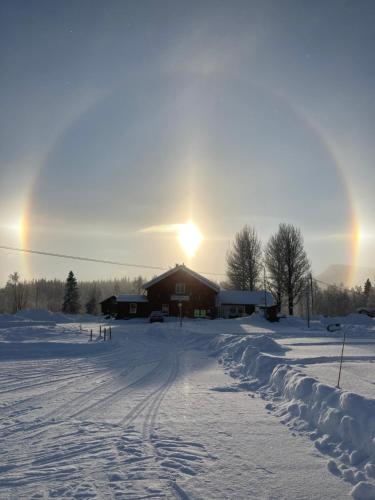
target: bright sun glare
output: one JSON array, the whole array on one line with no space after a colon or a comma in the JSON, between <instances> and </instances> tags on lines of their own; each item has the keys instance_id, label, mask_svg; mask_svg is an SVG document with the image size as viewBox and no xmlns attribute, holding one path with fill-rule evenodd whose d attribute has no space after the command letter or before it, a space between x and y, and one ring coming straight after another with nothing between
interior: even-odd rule
<instances>
[{"instance_id":1,"label":"bright sun glare","mask_svg":"<svg viewBox=\"0 0 375 500\"><path fill-rule=\"evenodd\" d=\"M192 221L189 221L185 224L180 224L178 234L178 238L181 246L188 257L194 257L203 240L203 236L199 229Z\"/></svg>"}]
</instances>

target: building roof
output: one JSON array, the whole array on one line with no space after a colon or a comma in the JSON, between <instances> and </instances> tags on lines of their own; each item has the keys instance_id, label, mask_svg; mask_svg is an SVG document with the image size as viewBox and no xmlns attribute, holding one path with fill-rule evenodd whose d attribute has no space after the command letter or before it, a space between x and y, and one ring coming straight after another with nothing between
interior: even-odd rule
<instances>
[{"instance_id":1,"label":"building roof","mask_svg":"<svg viewBox=\"0 0 375 500\"><path fill-rule=\"evenodd\" d=\"M133 303L148 302L148 298L144 295L124 294L118 294L116 298L117 302L128 302Z\"/></svg>"},{"instance_id":2,"label":"building roof","mask_svg":"<svg viewBox=\"0 0 375 500\"><path fill-rule=\"evenodd\" d=\"M117 298L113 295L109 297L108 297L105 299L104 299L98 303L102 304L112 299L114 300Z\"/></svg>"},{"instance_id":3,"label":"building roof","mask_svg":"<svg viewBox=\"0 0 375 500\"><path fill-rule=\"evenodd\" d=\"M226 304L233 305L246 305L265 306L265 291L251 291L229 290L221 290L218 294L217 299L218 305ZM266 302L267 306L273 306L276 304L274 298L270 292L266 292Z\"/></svg>"},{"instance_id":4,"label":"building roof","mask_svg":"<svg viewBox=\"0 0 375 500\"><path fill-rule=\"evenodd\" d=\"M143 288L148 289L153 285L161 281L177 272L182 270L207 286L217 292L219 291L219 286L214 283L203 276L192 270L188 268L184 265L176 265L175 267L162 274L148 282L143 285Z\"/></svg>"}]
</instances>

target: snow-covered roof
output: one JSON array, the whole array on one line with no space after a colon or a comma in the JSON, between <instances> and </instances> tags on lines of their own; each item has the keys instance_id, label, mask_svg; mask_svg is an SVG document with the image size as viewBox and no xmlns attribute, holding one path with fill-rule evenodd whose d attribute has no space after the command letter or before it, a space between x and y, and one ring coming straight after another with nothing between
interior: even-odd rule
<instances>
[{"instance_id":1,"label":"snow-covered roof","mask_svg":"<svg viewBox=\"0 0 375 500\"><path fill-rule=\"evenodd\" d=\"M260 290L261 291L252 291L230 290L221 290L218 294L217 299L218 305L224 304L235 305L248 305L265 306L265 292ZM267 306L271 306L275 305L275 300L270 292L266 292L266 302Z\"/></svg>"},{"instance_id":2,"label":"snow-covered roof","mask_svg":"<svg viewBox=\"0 0 375 500\"><path fill-rule=\"evenodd\" d=\"M188 274L201 282L212 289L217 292L219 291L219 286L214 283L203 276L188 268L184 265L178 265L173 268L155 278L143 285L143 288L147 289L153 285L172 275L177 272L182 270Z\"/></svg>"},{"instance_id":3,"label":"snow-covered roof","mask_svg":"<svg viewBox=\"0 0 375 500\"><path fill-rule=\"evenodd\" d=\"M117 302L132 302L136 303L143 302L148 302L147 296L143 295L123 294L121 294L116 297Z\"/></svg>"}]
</instances>

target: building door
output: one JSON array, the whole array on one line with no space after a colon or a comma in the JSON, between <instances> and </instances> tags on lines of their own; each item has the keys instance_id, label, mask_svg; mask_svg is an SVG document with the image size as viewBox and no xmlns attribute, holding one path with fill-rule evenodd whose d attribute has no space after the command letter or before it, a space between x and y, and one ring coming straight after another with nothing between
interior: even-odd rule
<instances>
[{"instance_id":1,"label":"building door","mask_svg":"<svg viewBox=\"0 0 375 500\"><path fill-rule=\"evenodd\" d=\"M161 309L163 314L167 316L169 316L169 304L162 304L162 305Z\"/></svg>"}]
</instances>

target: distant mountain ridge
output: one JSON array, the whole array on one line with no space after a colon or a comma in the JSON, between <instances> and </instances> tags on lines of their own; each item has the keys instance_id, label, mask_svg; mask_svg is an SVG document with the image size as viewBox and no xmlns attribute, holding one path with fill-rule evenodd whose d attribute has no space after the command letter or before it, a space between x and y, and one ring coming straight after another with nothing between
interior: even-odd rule
<instances>
[{"instance_id":1,"label":"distant mountain ridge","mask_svg":"<svg viewBox=\"0 0 375 500\"><path fill-rule=\"evenodd\" d=\"M334 264L336 265L331 265L323 272L316 276L317 279L325 282L330 284L334 284L338 285L342 284L345 286L349 286L348 280L351 270L351 266L346 265ZM363 286L368 277L375 286L375 268L358 267L356 271L355 281L354 285L358 285Z\"/></svg>"}]
</instances>

